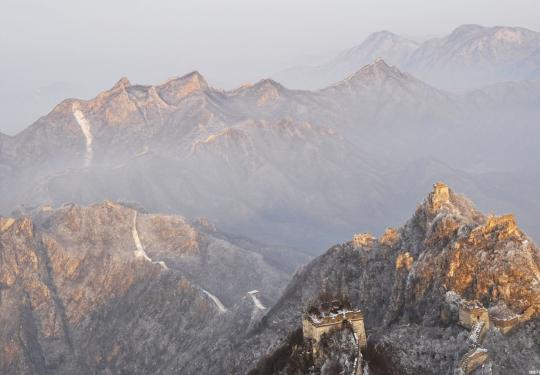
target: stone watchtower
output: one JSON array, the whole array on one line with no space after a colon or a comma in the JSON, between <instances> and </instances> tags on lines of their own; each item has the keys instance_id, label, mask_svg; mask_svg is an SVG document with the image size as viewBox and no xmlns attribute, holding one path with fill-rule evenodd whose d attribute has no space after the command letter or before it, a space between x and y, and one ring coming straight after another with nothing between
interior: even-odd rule
<instances>
[{"instance_id":1,"label":"stone watchtower","mask_svg":"<svg viewBox=\"0 0 540 375\"><path fill-rule=\"evenodd\" d=\"M478 301L473 301L465 300L460 303L459 308L459 324L468 329L472 329L476 323L482 321L486 328L488 328L490 324L490 320L488 310L482 306L482 304Z\"/></svg>"},{"instance_id":2,"label":"stone watchtower","mask_svg":"<svg viewBox=\"0 0 540 375\"><path fill-rule=\"evenodd\" d=\"M313 352L316 357L318 352L320 340L323 334L327 333L334 330L341 330L347 322L351 324L356 339L360 349L364 350L367 345L363 314L360 310L356 310L340 309L334 313L332 312L322 312L316 315L314 314L306 314L303 319L303 333L304 339L308 339L312 341Z\"/></svg>"},{"instance_id":3,"label":"stone watchtower","mask_svg":"<svg viewBox=\"0 0 540 375\"><path fill-rule=\"evenodd\" d=\"M433 185L433 190L429 196L430 210L432 213L437 211L442 205L450 201L450 194L449 187L445 184L441 182L438 182Z\"/></svg>"}]
</instances>

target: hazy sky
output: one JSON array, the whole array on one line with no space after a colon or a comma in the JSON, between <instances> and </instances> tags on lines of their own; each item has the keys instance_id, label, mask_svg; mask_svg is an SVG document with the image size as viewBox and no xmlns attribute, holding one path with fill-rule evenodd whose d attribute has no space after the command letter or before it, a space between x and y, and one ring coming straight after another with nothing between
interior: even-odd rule
<instances>
[{"instance_id":1,"label":"hazy sky","mask_svg":"<svg viewBox=\"0 0 540 375\"><path fill-rule=\"evenodd\" d=\"M26 126L51 109L51 103L66 95L89 96L109 87L123 75L138 83L157 83L171 76L184 74L192 70L199 70L211 83L229 88L245 81L253 81L295 64L319 60L335 52L360 43L369 33L383 29L410 36L444 35L460 24L475 23L488 26L497 25L521 26L540 31L540 0L331 0L95 0L89 1L67 0L1 0L0 5L0 73L2 77L0 88L0 131L12 134Z\"/></svg>"}]
</instances>

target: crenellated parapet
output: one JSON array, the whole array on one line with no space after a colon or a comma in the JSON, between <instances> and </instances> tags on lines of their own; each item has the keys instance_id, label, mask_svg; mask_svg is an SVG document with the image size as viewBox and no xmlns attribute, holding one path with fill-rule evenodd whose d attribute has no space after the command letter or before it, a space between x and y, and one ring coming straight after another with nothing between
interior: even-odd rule
<instances>
[{"instance_id":1,"label":"crenellated parapet","mask_svg":"<svg viewBox=\"0 0 540 375\"><path fill-rule=\"evenodd\" d=\"M354 248L358 248L371 247L376 239L371 233L360 233L354 235L352 240Z\"/></svg>"},{"instance_id":2,"label":"crenellated parapet","mask_svg":"<svg viewBox=\"0 0 540 375\"><path fill-rule=\"evenodd\" d=\"M318 354L318 346L323 335L332 331L343 329L348 323L352 328L360 350L366 349L367 342L364 324L364 317L361 310L338 309L338 310L313 313L306 313L303 318L303 331L304 339L311 339L314 356Z\"/></svg>"},{"instance_id":3,"label":"crenellated parapet","mask_svg":"<svg viewBox=\"0 0 540 375\"><path fill-rule=\"evenodd\" d=\"M465 328L472 329L476 323L480 321L484 321L484 327L487 328L490 326L490 320L488 311L479 301L473 300L462 300L459 306L459 324L465 327Z\"/></svg>"}]
</instances>

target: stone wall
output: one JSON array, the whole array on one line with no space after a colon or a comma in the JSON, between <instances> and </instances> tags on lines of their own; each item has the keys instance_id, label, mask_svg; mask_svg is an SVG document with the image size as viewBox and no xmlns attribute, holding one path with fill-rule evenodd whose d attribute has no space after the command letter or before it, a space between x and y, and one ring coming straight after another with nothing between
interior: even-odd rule
<instances>
[{"instance_id":1,"label":"stone wall","mask_svg":"<svg viewBox=\"0 0 540 375\"><path fill-rule=\"evenodd\" d=\"M450 201L450 195L449 188L445 183L439 182L433 185L433 190L429 196L429 202L430 204L429 211L433 213L437 211L442 205Z\"/></svg>"},{"instance_id":2,"label":"stone wall","mask_svg":"<svg viewBox=\"0 0 540 375\"><path fill-rule=\"evenodd\" d=\"M486 362L488 358L488 354L487 350L480 348L475 348L470 351L465 355L461 364L461 368L464 374L470 374L480 366Z\"/></svg>"},{"instance_id":3,"label":"stone wall","mask_svg":"<svg viewBox=\"0 0 540 375\"><path fill-rule=\"evenodd\" d=\"M484 227L484 233L488 234L493 232L497 232L497 240L503 240L507 238L521 235L520 231L517 227L514 215L510 214L499 216L489 216L487 222Z\"/></svg>"},{"instance_id":4,"label":"stone wall","mask_svg":"<svg viewBox=\"0 0 540 375\"><path fill-rule=\"evenodd\" d=\"M505 334L509 332L514 327L519 324L519 317L518 316L508 319L502 319L492 318L491 321L495 327L497 327L501 333Z\"/></svg>"},{"instance_id":5,"label":"stone wall","mask_svg":"<svg viewBox=\"0 0 540 375\"><path fill-rule=\"evenodd\" d=\"M359 346L360 349L365 350L367 347L367 341L363 319L359 320L357 320L351 321L352 326L355 333L356 334Z\"/></svg>"},{"instance_id":6,"label":"stone wall","mask_svg":"<svg viewBox=\"0 0 540 375\"><path fill-rule=\"evenodd\" d=\"M489 326L490 322L488 310L482 307L478 304L473 301L466 301L459 306L459 324L467 328L468 329L472 329L475 323L479 320L483 320L485 324L484 326L486 330Z\"/></svg>"},{"instance_id":7,"label":"stone wall","mask_svg":"<svg viewBox=\"0 0 540 375\"><path fill-rule=\"evenodd\" d=\"M371 246L375 240L375 238L372 234L368 233L362 233L358 234L353 235L353 244L355 248L359 248L364 247Z\"/></svg>"},{"instance_id":8,"label":"stone wall","mask_svg":"<svg viewBox=\"0 0 540 375\"><path fill-rule=\"evenodd\" d=\"M348 313L331 316L327 316L319 318L305 317L302 322L304 339L311 339L313 343L313 349L316 354L318 345L323 334L327 333L333 330L342 329L344 324L348 321L352 326L353 330L356 335L360 349L366 349L367 341L362 312L346 312Z\"/></svg>"}]
</instances>

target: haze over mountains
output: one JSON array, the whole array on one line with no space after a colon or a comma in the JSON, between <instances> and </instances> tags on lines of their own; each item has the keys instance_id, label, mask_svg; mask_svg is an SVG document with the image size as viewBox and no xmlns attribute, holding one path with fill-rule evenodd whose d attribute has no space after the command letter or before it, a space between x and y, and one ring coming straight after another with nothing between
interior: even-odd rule
<instances>
[{"instance_id":1,"label":"haze over mountains","mask_svg":"<svg viewBox=\"0 0 540 375\"><path fill-rule=\"evenodd\" d=\"M265 79L230 90L215 88L197 71L153 85L140 85L123 76L113 87L88 100L68 98L16 136L0 134L0 373L5 374L281 374L331 374L333 347L325 348L329 358L313 362L312 348L301 335L302 315L311 304L339 298L362 310L368 332L367 351L356 350L357 338L348 337L347 369L364 358L370 374L456 374L472 349L490 353L486 363L493 374L506 374L540 367L540 251L532 238L539 238L540 140L540 34L520 28L463 25L447 36L418 43L385 31L373 34L363 43L322 66L285 72L280 80ZM506 336L500 328L487 327L482 337L457 326L463 301L483 306L500 323L513 325ZM307 82L317 90L292 89L294 80ZM431 184L441 180L473 199L479 208L443 183Z\"/></svg>"},{"instance_id":2,"label":"haze over mountains","mask_svg":"<svg viewBox=\"0 0 540 375\"><path fill-rule=\"evenodd\" d=\"M528 80L540 77L540 33L520 27L485 27L477 25L462 25L446 36L427 40L421 43L416 42L388 31L380 31L369 36L361 44L341 53L327 63L317 66L296 67L276 74L275 78L291 88L314 89L322 88L344 77L354 73L359 66L367 64L379 57L407 72L439 88L455 91L462 91L504 81L517 81Z\"/></svg>"},{"instance_id":3,"label":"haze over mountains","mask_svg":"<svg viewBox=\"0 0 540 375\"><path fill-rule=\"evenodd\" d=\"M418 199L426 184L439 179L449 181L478 201L481 206L501 212L513 211L519 214L523 226L534 236L540 236L540 228L535 217L540 205L532 194L519 194L539 187L537 118L540 110L540 80L497 84L460 95L442 91L378 59L347 78L317 92L291 90L270 79L229 91L212 88L197 71L152 87L136 85L123 78L111 89L88 101L67 99L17 136L0 136L1 212L6 215L21 205L32 206L48 203L56 206L69 201L87 204L108 199L137 202L150 211L176 213L191 217L206 216L221 229L255 238L267 243L301 247L314 253L361 228L379 232L389 223L399 222L411 208L407 203Z\"/></svg>"}]
</instances>

